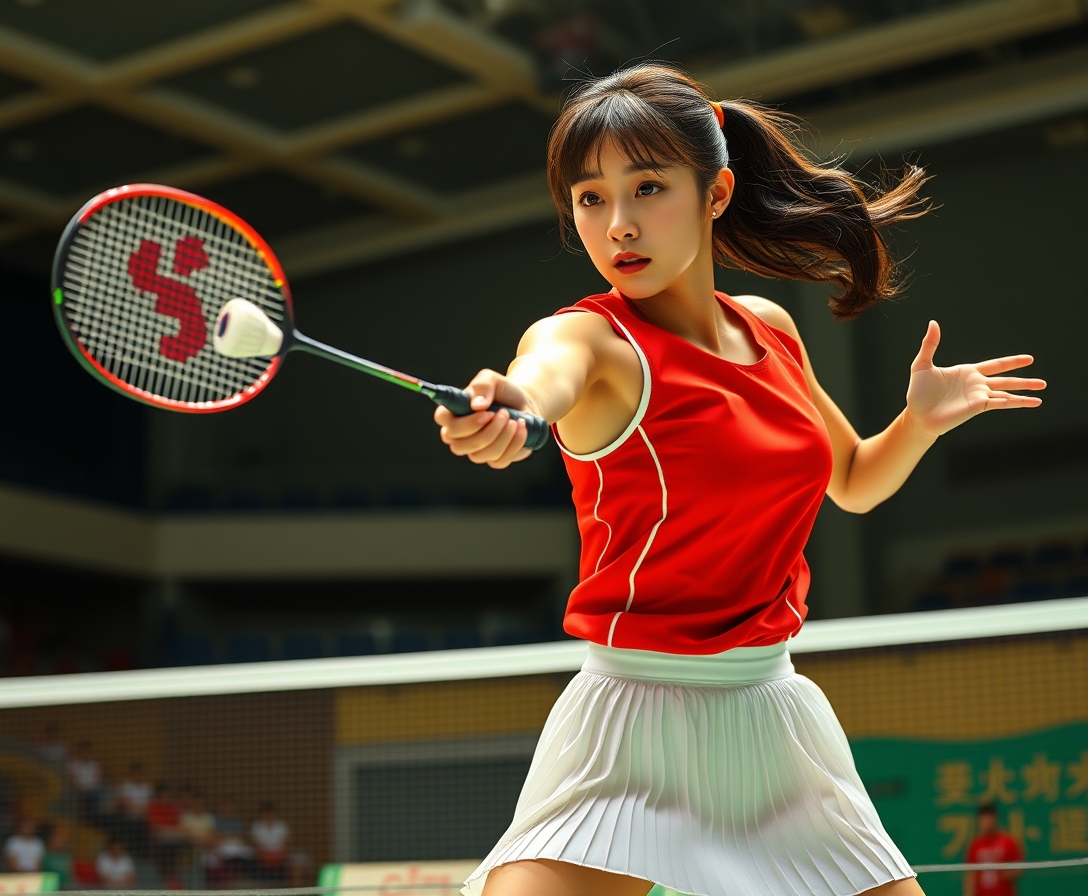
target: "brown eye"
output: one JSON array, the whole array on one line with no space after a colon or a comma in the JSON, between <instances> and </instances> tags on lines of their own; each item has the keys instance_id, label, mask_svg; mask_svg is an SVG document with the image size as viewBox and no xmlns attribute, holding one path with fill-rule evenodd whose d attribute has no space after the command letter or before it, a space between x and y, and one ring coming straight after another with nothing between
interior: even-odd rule
<instances>
[{"instance_id":1,"label":"brown eye","mask_svg":"<svg viewBox=\"0 0 1088 896\"><path fill-rule=\"evenodd\" d=\"M640 196L648 196L660 191L660 185L652 183L644 183L639 185L635 193Z\"/></svg>"},{"instance_id":2,"label":"brown eye","mask_svg":"<svg viewBox=\"0 0 1088 896\"><path fill-rule=\"evenodd\" d=\"M597 194L589 193L585 193L580 196L578 202L581 205L585 207L590 207L597 204L601 201L599 196Z\"/></svg>"}]
</instances>

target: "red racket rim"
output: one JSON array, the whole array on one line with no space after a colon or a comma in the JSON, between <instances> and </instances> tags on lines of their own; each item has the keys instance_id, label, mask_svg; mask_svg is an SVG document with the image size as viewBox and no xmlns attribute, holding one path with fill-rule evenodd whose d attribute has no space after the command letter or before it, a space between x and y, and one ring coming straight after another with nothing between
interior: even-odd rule
<instances>
[{"instance_id":1,"label":"red racket rim","mask_svg":"<svg viewBox=\"0 0 1088 896\"><path fill-rule=\"evenodd\" d=\"M73 217L63 233L54 257L51 294L54 316L66 344L82 365L97 379L118 392L152 406L187 413L213 413L238 407L254 398L267 386L281 365L288 340L284 339L284 349L271 359L265 370L253 383L227 398L201 402L189 402L158 395L130 384L107 369L94 357L72 330L63 310L63 277L72 244L81 226L108 204L146 196L167 198L189 206L215 217L241 235L252 247L268 267L284 300L284 321L285 337L293 328L293 303L289 285L281 264L271 248L255 229L235 213L213 201L187 191L165 185L140 183L111 188L90 199Z\"/></svg>"}]
</instances>

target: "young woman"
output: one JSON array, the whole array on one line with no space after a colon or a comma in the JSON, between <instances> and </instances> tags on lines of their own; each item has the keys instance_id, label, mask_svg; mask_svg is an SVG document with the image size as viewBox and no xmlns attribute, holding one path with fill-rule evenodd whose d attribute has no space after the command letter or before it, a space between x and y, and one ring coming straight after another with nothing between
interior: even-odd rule
<instances>
[{"instance_id":1,"label":"young woman","mask_svg":"<svg viewBox=\"0 0 1088 896\"><path fill-rule=\"evenodd\" d=\"M548 168L552 197L611 289L530 327L506 376L484 369L468 385L478 412L458 419L440 407L434 416L452 453L501 469L526 457L524 424L485 410L495 400L552 420L572 482L583 545L580 582L569 599L565 630L589 641L589 659L556 704L543 731L510 828L463 891L494 896L642 896L655 883L700 896L843 896L868 891L904 896L921 892L906 861L889 839L855 771L846 738L819 688L794 672L784 643L802 627L809 573L801 552L825 493L844 509L864 513L896 492L935 438L984 410L1037 406L1041 400L1009 391L1043 389L1044 381L1005 376L1033 360L1024 355L946 368L933 366L940 330L931 322L911 370L906 409L880 434L862 440L816 380L795 323L782 308L764 299L716 294L712 274L716 262L768 275L831 282L840 290L830 303L836 316L849 319L897 290L880 228L921 214L922 171L910 168L895 188L868 198L847 172L809 162L791 141L787 118L748 103L713 103L690 77L647 63L585 85L567 104L550 137Z\"/></svg>"}]
</instances>

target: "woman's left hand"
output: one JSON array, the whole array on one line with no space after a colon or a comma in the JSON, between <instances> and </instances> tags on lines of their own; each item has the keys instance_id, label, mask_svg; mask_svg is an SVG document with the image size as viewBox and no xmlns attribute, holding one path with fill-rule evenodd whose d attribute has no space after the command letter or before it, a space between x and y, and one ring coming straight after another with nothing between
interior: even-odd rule
<instances>
[{"instance_id":1,"label":"woman's left hand","mask_svg":"<svg viewBox=\"0 0 1088 896\"><path fill-rule=\"evenodd\" d=\"M1047 386L1043 379L1001 376L1029 365L1034 361L1031 355L1018 355L944 368L934 366L933 359L940 340L940 330L936 321L930 321L922 346L912 365L907 395L907 412L920 433L934 439L984 411L1002 409L1036 407L1041 404L1041 397L1012 394L1011 390L1042 390Z\"/></svg>"}]
</instances>

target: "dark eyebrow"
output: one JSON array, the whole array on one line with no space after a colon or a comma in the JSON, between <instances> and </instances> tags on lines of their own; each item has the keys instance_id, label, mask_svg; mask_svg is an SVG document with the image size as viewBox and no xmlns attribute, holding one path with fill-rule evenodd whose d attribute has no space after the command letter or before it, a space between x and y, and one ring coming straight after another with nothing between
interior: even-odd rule
<instances>
[{"instance_id":1,"label":"dark eyebrow","mask_svg":"<svg viewBox=\"0 0 1088 896\"><path fill-rule=\"evenodd\" d=\"M600 170L592 171L586 170L578 173L572 181L571 186L575 186L580 183L585 181L599 179L604 176Z\"/></svg>"},{"instance_id":2,"label":"dark eyebrow","mask_svg":"<svg viewBox=\"0 0 1088 896\"><path fill-rule=\"evenodd\" d=\"M674 167L673 165L661 165L648 162L633 162L624 168L623 174L628 175L641 172L651 172L659 173L667 171ZM603 173L599 170L590 171L588 170L579 173L572 182L572 187L584 181L599 179L603 178Z\"/></svg>"}]
</instances>

